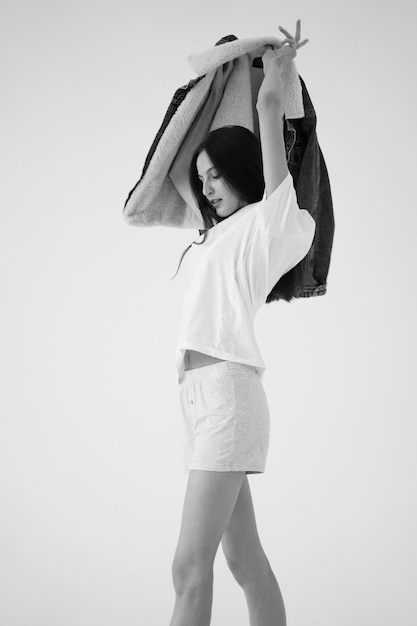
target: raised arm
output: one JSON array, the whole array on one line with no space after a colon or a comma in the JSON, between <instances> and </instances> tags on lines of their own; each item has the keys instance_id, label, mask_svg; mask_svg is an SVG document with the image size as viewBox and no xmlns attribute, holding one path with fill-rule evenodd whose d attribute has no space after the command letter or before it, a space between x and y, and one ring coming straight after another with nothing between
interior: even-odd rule
<instances>
[{"instance_id":1,"label":"raised arm","mask_svg":"<svg viewBox=\"0 0 417 626\"><path fill-rule=\"evenodd\" d=\"M263 170L267 197L269 197L282 182L288 174L285 146L283 132L284 108L284 90L282 78L282 72L288 62L296 56L298 49L309 40L300 41L300 20L297 21L295 38L291 36L284 28L278 27L286 36L282 46L278 49L268 48L263 55L264 78L258 93L257 107L263 162Z\"/></svg>"}]
</instances>

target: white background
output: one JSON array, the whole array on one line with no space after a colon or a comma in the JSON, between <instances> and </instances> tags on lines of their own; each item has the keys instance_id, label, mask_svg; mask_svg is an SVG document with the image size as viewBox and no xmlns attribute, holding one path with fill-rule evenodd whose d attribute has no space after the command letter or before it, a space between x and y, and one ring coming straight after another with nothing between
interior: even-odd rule
<instances>
[{"instance_id":1,"label":"white background","mask_svg":"<svg viewBox=\"0 0 417 626\"><path fill-rule=\"evenodd\" d=\"M417 577L416 512L416 272L415 117L416 99L415 4L410 0L392 2L323 0L286 3L212 0L208 2L103 0L41 1L1 0L2 89L0 383L1 626L163 626L169 623L174 599L170 570L179 528L186 477L180 453L180 423L174 355L177 326L186 283L182 273L171 283L181 252L196 236L197 230L129 227L121 216L124 201L140 175L143 162L175 89L194 77L186 55L212 46L221 36L279 35L279 23L293 31L297 17L302 17L302 34L311 39L296 60L317 112L319 138L331 179L336 222L334 246L326 296L263 306L257 317L257 336L267 367L264 382L274 423L266 474L250 478L261 537L285 597L289 626L416 626L415 582ZM221 549L216 562L213 626L248 624L244 596L227 570Z\"/></svg>"}]
</instances>

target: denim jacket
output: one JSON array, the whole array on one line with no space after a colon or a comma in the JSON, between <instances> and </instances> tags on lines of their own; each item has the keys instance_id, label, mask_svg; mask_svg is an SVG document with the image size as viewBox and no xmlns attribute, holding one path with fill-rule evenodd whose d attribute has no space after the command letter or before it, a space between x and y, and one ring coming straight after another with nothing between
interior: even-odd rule
<instances>
[{"instance_id":1,"label":"denim jacket","mask_svg":"<svg viewBox=\"0 0 417 626\"><path fill-rule=\"evenodd\" d=\"M317 119L315 111L303 79L299 76L302 87L302 92L305 115L302 119L287 120L284 129L288 164L288 168L292 176L299 206L308 210L316 222L316 231L312 246L306 258L303 270L303 275L297 286L295 297L307 297L326 294L327 278L330 262L335 227L332 198L328 173L325 161L317 139L316 128ZM273 294L273 289L269 298L274 299Z\"/></svg>"},{"instance_id":2,"label":"denim jacket","mask_svg":"<svg viewBox=\"0 0 417 626\"><path fill-rule=\"evenodd\" d=\"M308 210L316 222L316 230L313 243L307 256L300 264L294 297L308 297L326 294L327 280L334 234L334 216L330 184L326 166L316 133L316 114L303 79L299 76L302 89L302 96L304 108L304 117L297 119L285 119L284 136L287 156L288 168L292 176L299 206ZM161 138L175 113L188 94L199 81L203 79L204 75L193 79L175 91L162 122L145 160L141 178L129 194L125 206L134 190L141 181L147 169ZM267 302L281 299L280 280L268 296ZM217 46L237 38L234 35L229 35L216 42ZM261 67L262 59L254 59L253 66Z\"/></svg>"}]
</instances>

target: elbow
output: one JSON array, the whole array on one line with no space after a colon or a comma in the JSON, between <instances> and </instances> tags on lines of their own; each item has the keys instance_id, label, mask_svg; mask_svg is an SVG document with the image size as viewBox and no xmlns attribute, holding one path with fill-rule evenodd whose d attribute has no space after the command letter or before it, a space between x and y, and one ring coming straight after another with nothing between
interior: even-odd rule
<instances>
[{"instance_id":1,"label":"elbow","mask_svg":"<svg viewBox=\"0 0 417 626\"><path fill-rule=\"evenodd\" d=\"M138 210L136 206L131 203L127 202L122 211L122 216L124 220L128 225L133 226L140 226L144 225L144 218L143 214Z\"/></svg>"},{"instance_id":2,"label":"elbow","mask_svg":"<svg viewBox=\"0 0 417 626\"><path fill-rule=\"evenodd\" d=\"M256 106L257 111L260 116L270 116L271 114L276 115L280 117L280 119L284 117L284 107L282 99L280 95L276 90L272 89L268 89L268 90L259 95Z\"/></svg>"},{"instance_id":3,"label":"elbow","mask_svg":"<svg viewBox=\"0 0 417 626\"><path fill-rule=\"evenodd\" d=\"M129 204L130 196L126 201L124 206L123 208L122 215L124 220L128 225L132 225L134 221L134 215L135 215L131 208L130 203Z\"/></svg>"}]
</instances>

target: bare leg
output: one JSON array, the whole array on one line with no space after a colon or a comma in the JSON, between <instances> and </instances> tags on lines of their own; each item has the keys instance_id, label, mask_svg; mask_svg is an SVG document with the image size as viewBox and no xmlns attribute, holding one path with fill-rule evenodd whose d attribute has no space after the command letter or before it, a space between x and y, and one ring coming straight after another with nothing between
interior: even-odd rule
<instances>
[{"instance_id":1,"label":"bare leg","mask_svg":"<svg viewBox=\"0 0 417 626\"><path fill-rule=\"evenodd\" d=\"M247 477L245 475L235 507L226 530L222 539L222 547L229 566L234 576L243 589L247 601L251 626L286 626L285 610L281 593L277 582L261 544L258 535L249 484Z\"/></svg>"},{"instance_id":2,"label":"bare leg","mask_svg":"<svg viewBox=\"0 0 417 626\"><path fill-rule=\"evenodd\" d=\"M190 470L184 505L180 534L173 564L173 577L176 594L176 601L170 626L209 626L211 617L213 581L213 565L215 556L222 537L228 524L235 506L244 476L244 472L217 472Z\"/></svg>"}]
</instances>

